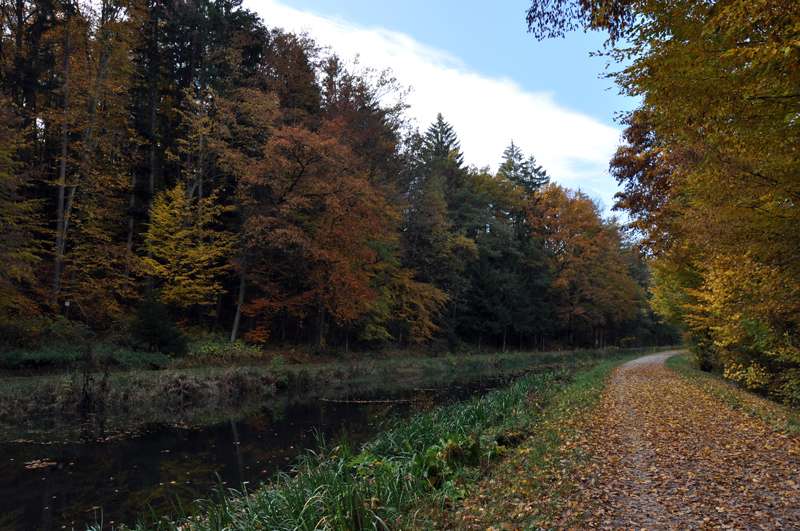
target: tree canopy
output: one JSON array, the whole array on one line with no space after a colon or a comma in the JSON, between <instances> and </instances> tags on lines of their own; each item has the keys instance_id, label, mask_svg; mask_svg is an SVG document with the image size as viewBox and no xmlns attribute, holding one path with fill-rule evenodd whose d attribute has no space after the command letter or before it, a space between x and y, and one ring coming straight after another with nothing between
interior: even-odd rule
<instances>
[{"instance_id":1,"label":"tree canopy","mask_svg":"<svg viewBox=\"0 0 800 531\"><path fill-rule=\"evenodd\" d=\"M534 2L529 13L530 30L543 37L577 27L609 31L609 56L629 60L613 75L624 94L643 97L641 108L626 117L624 141L611 164L612 172L623 186L616 207L630 213L630 226L642 235L641 245L652 255L656 281L653 292L657 309L690 332L696 356L703 367L717 369L752 388L796 404L800 399L800 311L800 258L799 219L800 169L798 159L800 100L800 9L796 2L743 0L699 3L647 1Z\"/></svg>"},{"instance_id":2,"label":"tree canopy","mask_svg":"<svg viewBox=\"0 0 800 531\"><path fill-rule=\"evenodd\" d=\"M271 28L237 2L202 0L189 3L108 2L19 2L0 11L4 31L0 39L0 349L21 345L49 320L74 320L101 336L142 335L150 320L172 321L189 334L213 333L271 346L302 344L318 349L431 343L438 350L644 344L657 335L641 331L664 326L640 319L636 310L647 305L641 289L649 280L644 267L634 262L614 223L603 220L596 206L582 194L549 184L547 171L512 141L498 169L467 167L455 128L439 113L424 131L411 128L405 115L407 92L391 74L346 61L304 35ZM131 338L131 344L158 348L173 328L162 322L156 339ZM574 234L566 252L556 243L561 234ZM559 234L546 220L559 216Z\"/></svg>"}]
</instances>

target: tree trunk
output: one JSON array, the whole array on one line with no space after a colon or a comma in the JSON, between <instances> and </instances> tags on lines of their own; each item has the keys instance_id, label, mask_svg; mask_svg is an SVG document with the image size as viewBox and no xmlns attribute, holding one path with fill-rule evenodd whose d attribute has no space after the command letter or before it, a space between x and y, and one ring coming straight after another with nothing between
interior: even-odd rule
<instances>
[{"instance_id":1,"label":"tree trunk","mask_svg":"<svg viewBox=\"0 0 800 531\"><path fill-rule=\"evenodd\" d=\"M241 318L241 311L245 298L246 282L245 277L244 270L240 276L240 280L239 293L237 307L234 322L232 329L230 340L232 344L236 342L238 331L239 326Z\"/></svg>"},{"instance_id":2,"label":"tree trunk","mask_svg":"<svg viewBox=\"0 0 800 531\"><path fill-rule=\"evenodd\" d=\"M324 347L324 329L325 311L325 307L321 295L318 302L318 332L315 350L317 354L321 353L321 352Z\"/></svg>"},{"instance_id":3,"label":"tree trunk","mask_svg":"<svg viewBox=\"0 0 800 531\"><path fill-rule=\"evenodd\" d=\"M69 124L70 59L71 49L71 33L68 25L66 33L64 69L65 67L65 76L63 98L63 121L58 188L57 213L57 220L54 265L53 282L51 300L51 304L54 308L58 302L58 297L61 287L61 281L63 270L63 258L66 236L65 211L65 199L67 155ZM66 22L69 26L69 17Z\"/></svg>"},{"instance_id":4,"label":"tree trunk","mask_svg":"<svg viewBox=\"0 0 800 531\"><path fill-rule=\"evenodd\" d=\"M130 269L132 258L132 251L135 223L134 209L136 204L136 186L137 182L136 161L137 156L135 153L134 158L134 163L131 170L131 188L129 204L129 210L127 234L126 249L126 258L123 279L123 301L127 300L126 292L130 277ZM138 152L138 146L135 152Z\"/></svg>"},{"instance_id":5,"label":"tree trunk","mask_svg":"<svg viewBox=\"0 0 800 531\"><path fill-rule=\"evenodd\" d=\"M220 318L222 310L223 300L223 294L221 291L217 296L217 301L215 309L215 317L214 321L213 328L215 332L220 330L220 323L221 319Z\"/></svg>"},{"instance_id":6,"label":"tree trunk","mask_svg":"<svg viewBox=\"0 0 800 531\"><path fill-rule=\"evenodd\" d=\"M78 219L73 239L80 248L81 228L86 206L86 185L90 178L93 164L95 126L102 85L107 76L108 61L111 53L106 43L102 43L100 56L92 94L87 106L87 123L81 134L81 150L77 176L71 187L68 199L60 217L61 233L61 246L60 255L62 259L66 252L66 245L70 222L76 207L76 197L81 190L78 201ZM62 166L66 158L66 141L62 145ZM70 284L73 284L76 278L76 271L74 267L70 274ZM63 285L63 260L60 266L60 285ZM62 186L60 182L59 191L59 201L63 200ZM67 51L69 54L69 30L67 36ZM63 315L67 315L68 307ZM68 100L65 96L65 105ZM66 140L66 136L62 140Z\"/></svg>"}]
</instances>

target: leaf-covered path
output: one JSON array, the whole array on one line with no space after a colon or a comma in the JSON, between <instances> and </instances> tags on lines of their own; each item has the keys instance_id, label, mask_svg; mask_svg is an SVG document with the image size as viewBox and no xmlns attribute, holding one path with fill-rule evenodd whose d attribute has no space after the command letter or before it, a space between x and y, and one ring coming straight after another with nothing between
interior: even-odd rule
<instances>
[{"instance_id":1,"label":"leaf-covered path","mask_svg":"<svg viewBox=\"0 0 800 531\"><path fill-rule=\"evenodd\" d=\"M594 504L588 522L589 529L632 529L636 530L709 529L800 529L800 445L798 441L776 432L761 422L743 415L686 383L664 367L664 362L673 352L644 357L624 364L613 374L597 412L595 436L590 444L595 455L594 486L587 491Z\"/></svg>"}]
</instances>

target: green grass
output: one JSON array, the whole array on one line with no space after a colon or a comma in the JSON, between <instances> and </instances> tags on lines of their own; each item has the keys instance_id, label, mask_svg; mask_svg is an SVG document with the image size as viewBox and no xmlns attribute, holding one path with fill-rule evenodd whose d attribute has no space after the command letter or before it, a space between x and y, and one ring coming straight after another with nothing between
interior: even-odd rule
<instances>
[{"instance_id":1,"label":"green grass","mask_svg":"<svg viewBox=\"0 0 800 531\"><path fill-rule=\"evenodd\" d=\"M137 531L190 529L199 531L268 529L275 530L350 530L436 527L449 507L461 504L486 489L481 486L498 474L517 481L522 477L515 458L521 450L535 460L534 470L524 469L531 482L552 495L543 499L540 514L561 510L560 497L567 501L575 486L567 476L577 471L584 457L574 443L599 396L605 378L617 363L587 360L566 368L525 376L503 389L493 391L482 398L451 405L415 417L406 422L389 422L376 438L357 451L346 443L321 443L316 451L306 453L294 471L277 475L271 485L264 485L253 491L219 491L209 499L196 502L189 513L180 511L175 520L154 518L136 524ZM552 473L562 477L553 488ZM497 492L498 499L504 499L507 493Z\"/></svg>"},{"instance_id":2,"label":"green grass","mask_svg":"<svg viewBox=\"0 0 800 531\"><path fill-rule=\"evenodd\" d=\"M775 402L756 395L744 389L735 383L719 375L698 370L686 355L677 355L668 359L666 366L690 384L698 388L707 394L727 404L733 409L738 410L749 416L763 421L777 431L794 434L800 434L800 411L779 404Z\"/></svg>"},{"instance_id":3,"label":"green grass","mask_svg":"<svg viewBox=\"0 0 800 531\"><path fill-rule=\"evenodd\" d=\"M61 346L48 346L33 350L23 350L19 349L0 354L0 371L12 374L27 373L34 374L58 372L65 373L81 370L85 362L87 346L66 344ZM106 344L98 343L91 345L91 354L95 365L108 359L114 370L126 371L148 369L154 366L167 366L172 360L166 355L159 352L149 352Z\"/></svg>"},{"instance_id":4,"label":"green grass","mask_svg":"<svg viewBox=\"0 0 800 531\"><path fill-rule=\"evenodd\" d=\"M547 353L503 353L455 357L388 359L361 359L314 365L287 365L282 356L274 356L261 365L154 370L111 371L107 378L107 395L98 395L108 352L92 348L90 391L96 404L104 404L104 419L96 419L105 431L102 436L136 430L155 421L167 425L179 423L203 424L220 416L264 406L287 390L301 394L307 399L322 397L332 398L422 387L449 387L482 378L512 378L528 372L573 368L602 359L616 359L620 356L650 352L654 349L555 352ZM83 358L71 372L30 377L7 377L0 380L0 439L50 439L54 430L61 439L92 433L80 408L84 394ZM121 360L128 351L119 350L112 353Z\"/></svg>"},{"instance_id":5,"label":"green grass","mask_svg":"<svg viewBox=\"0 0 800 531\"><path fill-rule=\"evenodd\" d=\"M582 498L582 485L589 480L591 457L582 444L591 434L593 413L610 374L621 362L639 356L629 356L624 359L603 361L588 364L581 370L573 372L567 384L552 388L551 392L538 397L532 408L535 414L529 427L521 432L524 436L517 447L509 449L503 459L484 471L478 481L473 484L464 497L445 507L427 503L406 519L402 528L434 530L443 529L572 529L580 527L584 519L585 502Z\"/></svg>"},{"instance_id":6,"label":"green grass","mask_svg":"<svg viewBox=\"0 0 800 531\"><path fill-rule=\"evenodd\" d=\"M290 473L280 473L271 484L250 492L219 492L209 500L199 501L192 508L193 514L183 513L174 521L152 518L137 525L136 530L247 530L260 529L283 530L329 529L333 530L390 529L403 519L407 509L423 498L432 499L439 504L462 495L476 468L503 454L506 448L499 443L518 430L528 428L534 416L526 406L530 395L548 395L564 376L564 370L525 377L504 389L491 392L483 398L444 407L434 412L415 417L409 421L390 424L375 440L363 446L358 454L345 442L327 444L321 441L318 450L303 455L297 468Z\"/></svg>"}]
</instances>

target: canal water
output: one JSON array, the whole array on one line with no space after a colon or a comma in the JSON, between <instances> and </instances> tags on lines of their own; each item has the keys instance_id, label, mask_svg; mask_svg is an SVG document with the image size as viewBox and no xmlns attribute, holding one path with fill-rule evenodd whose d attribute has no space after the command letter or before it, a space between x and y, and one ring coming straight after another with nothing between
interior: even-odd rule
<instances>
[{"instance_id":1,"label":"canal water","mask_svg":"<svg viewBox=\"0 0 800 531\"><path fill-rule=\"evenodd\" d=\"M303 449L316 449L318 436L330 441L342 437L342 429L356 447L374 436L384 422L393 418L403 418L447 402L486 392L501 381L484 379L468 385L435 390L413 390L388 395L354 396L336 400L316 399L309 402L285 399L246 416L232 415L224 421L202 428L161 427L147 430L135 437L104 442L60 443L41 444L24 442L0 444L0 531L83 530L90 524L102 522L104 530L124 523L132 526L140 515L175 515L178 499L185 509L194 500L208 496L219 482L226 488L254 488L273 477L277 471L288 469Z\"/></svg>"}]
</instances>

